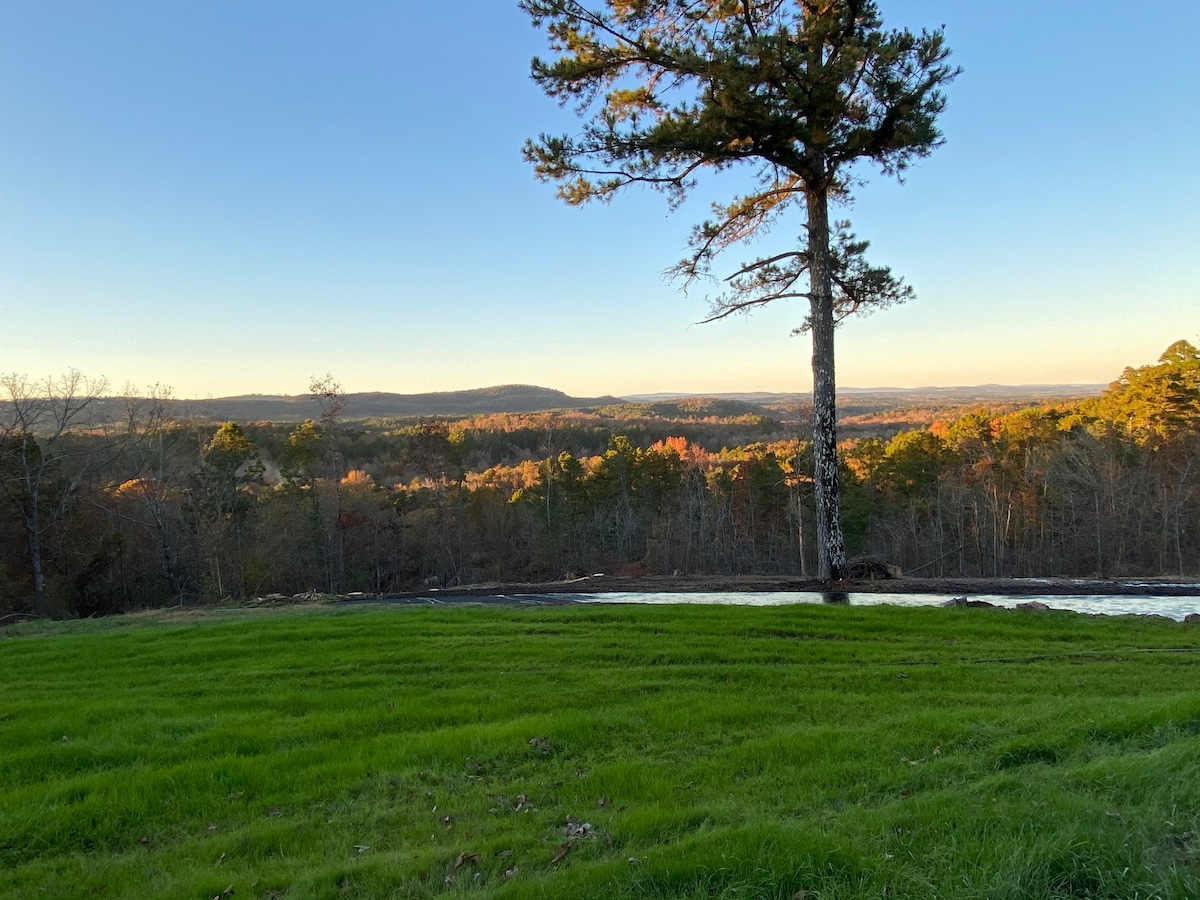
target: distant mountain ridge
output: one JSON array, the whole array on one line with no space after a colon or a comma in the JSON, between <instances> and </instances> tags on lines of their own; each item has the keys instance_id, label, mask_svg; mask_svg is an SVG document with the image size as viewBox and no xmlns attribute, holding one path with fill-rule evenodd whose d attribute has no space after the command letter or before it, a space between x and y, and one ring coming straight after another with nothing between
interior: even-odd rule
<instances>
[{"instance_id":1,"label":"distant mountain ridge","mask_svg":"<svg viewBox=\"0 0 1200 900\"><path fill-rule=\"evenodd\" d=\"M811 393L742 392L702 393L666 392L625 396L574 397L560 391L531 385L504 385L468 390L411 394L372 392L348 394L343 416L348 419L396 418L542 412L576 409L617 408L631 404L661 404L678 405L677 401L693 401L693 415L736 415L740 413L768 413L771 407L786 407L811 403ZM876 398L889 405L927 402L967 404L1081 399L1100 395L1109 385L1087 384L1042 385L991 385L907 388L840 388L838 393L853 405ZM214 421L298 422L321 415L319 405L307 395L244 395L210 399L175 401L190 414Z\"/></svg>"},{"instance_id":2,"label":"distant mountain ridge","mask_svg":"<svg viewBox=\"0 0 1200 900\"><path fill-rule=\"evenodd\" d=\"M430 416L460 416L495 413L523 413L604 406L622 402L618 398L610 396L591 398L572 397L560 391L529 385L503 385L469 390L413 394L374 392L347 394L344 415L349 419ZM298 422L321 415L318 403L307 395L243 395L214 399L177 401L195 415L214 420Z\"/></svg>"},{"instance_id":3,"label":"distant mountain ridge","mask_svg":"<svg viewBox=\"0 0 1200 900\"><path fill-rule=\"evenodd\" d=\"M916 400L928 398L944 401L950 400L967 403L975 401L986 402L1062 399L1073 399L1098 396L1110 386L1106 384L1036 384L1014 385L988 384L972 386L930 386L910 388L883 387L869 388L837 387L838 395L858 398L874 396L907 397ZM638 403L652 403L699 397L763 405L811 402L812 392L727 392L711 393L660 392L625 396L626 401Z\"/></svg>"}]
</instances>

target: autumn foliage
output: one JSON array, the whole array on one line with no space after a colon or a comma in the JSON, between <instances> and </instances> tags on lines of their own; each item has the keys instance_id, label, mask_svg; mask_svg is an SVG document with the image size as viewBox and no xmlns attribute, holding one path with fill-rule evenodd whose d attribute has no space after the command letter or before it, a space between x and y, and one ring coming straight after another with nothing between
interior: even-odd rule
<instances>
[{"instance_id":1,"label":"autumn foliage","mask_svg":"<svg viewBox=\"0 0 1200 900\"><path fill-rule=\"evenodd\" d=\"M95 433L71 435L74 456L59 459L43 488L46 527L41 549L46 596L57 613L86 615L207 598L322 592L380 592L469 582L547 580L598 572L812 575L815 564L811 444L801 438L803 419L781 409L777 418L679 403L668 406L475 417L450 421L207 424L164 418L131 451L82 465ZM1188 342L1177 342L1153 365L1128 369L1098 398L1014 408L1012 404L932 415L926 427L900 429L884 415L860 423L839 447L844 494L843 525L851 554L877 554L913 575L986 577L1197 574L1200 564L1200 355ZM28 610L32 595L21 508L0 504L0 609ZM0 459L0 477L12 479L22 470L10 447ZM69 495L56 482L79 482Z\"/></svg>"}]
</instances>

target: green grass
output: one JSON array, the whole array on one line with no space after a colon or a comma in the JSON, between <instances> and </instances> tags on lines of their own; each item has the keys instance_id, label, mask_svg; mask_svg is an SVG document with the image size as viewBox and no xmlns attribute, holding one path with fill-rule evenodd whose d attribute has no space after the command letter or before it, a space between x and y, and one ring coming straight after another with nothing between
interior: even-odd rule
<instances>
[{"instance_id":1,"label":"green grass","mask_svg":"<svg viewBox=\"0 0 1200 900\"><path fill-rule=\"evenodd\" d=\"M1192 898L1200 895L1200 630L1167 622L1002 611L801 606L755 608L753 607L420 608L223 611L14 627L0 644L0 898L410 898L460 896L515 898L1012 898Z\"/></svg>"}]
</instances>

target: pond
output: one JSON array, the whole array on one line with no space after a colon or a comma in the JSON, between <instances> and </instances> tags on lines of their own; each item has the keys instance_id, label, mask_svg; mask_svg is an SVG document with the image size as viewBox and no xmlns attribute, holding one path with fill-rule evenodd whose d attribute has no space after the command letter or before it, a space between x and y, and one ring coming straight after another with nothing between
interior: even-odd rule
<instances>
[{"instance_id":1,"label":"pond","mask_svg":"<svg viewBox=\"0 0 1200 900\"><path fill-rule=\"evenodd\" d=\"M835 604L855 606L888 605L931 607L946 605L952 596L944 594L812 592L808 591L773 592L623 592L516 594L500 594L481 596L431 595L382 601L425 604L444 604L463 603L549 605L582 604L679 604L769 606L800 604ZM1190 614L1200 613L1200 596L1188 597L1153 595L1126 596L1116 595L1059 595L1049 596L971 595L971 601L984 601L999 607L1014 608L1018 605L1038 601L1054 609L1101 615L1158 615L1181 621Z\"/></svg>"}]
</instances>

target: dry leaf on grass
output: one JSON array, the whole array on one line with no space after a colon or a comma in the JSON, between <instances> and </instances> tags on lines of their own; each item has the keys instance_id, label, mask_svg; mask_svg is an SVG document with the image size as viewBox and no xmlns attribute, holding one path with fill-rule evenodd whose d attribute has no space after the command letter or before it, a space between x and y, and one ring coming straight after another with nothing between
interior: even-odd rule
<instances>
[{"instance_id":1,"label":"dry leaf on grass","mask_svg":"<svg viewBox=\"0 0 1200 900\"><path fill-rule=\"evenodd\" d=\"M546 737L539 736L532 738L529 742L530 747L536 752L544 756L548 756L554 751L555 746L552 740Z\"/></svg>"},{"instance_id":2,"label":"dry leaf on grass","mask_svg":"<svg viewBox=\"0 0 1200 900\"><path fill-rule=\"evenodd\" d=\"M559 846L556 853L551 861L552 865L557 863L569 854L574 848L574 842L568 840Z\"/></svg>"},{"instance_id":3,"label":"dry leaf on grass","mask_svg":"<svg viewBox=\"0 0 1200 900\"><path fill-rule=\"evenodd\" d=\"M566 834L569 839L581 839L589 836L592 828L591 824L587 822L579 823L572 818L568 817L566 827Z\"/></svg>"}]
</instances>

